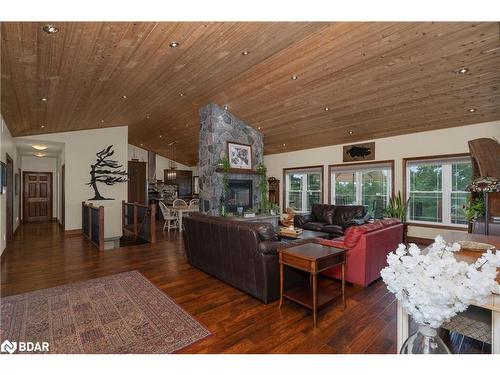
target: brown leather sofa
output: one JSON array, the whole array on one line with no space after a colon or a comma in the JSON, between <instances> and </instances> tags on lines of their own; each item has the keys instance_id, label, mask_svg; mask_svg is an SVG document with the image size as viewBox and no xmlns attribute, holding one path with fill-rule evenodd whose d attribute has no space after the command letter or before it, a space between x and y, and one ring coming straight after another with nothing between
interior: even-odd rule
<instances>
[{"instance_id":1,"label":"brown leather sofa","mask_svg":"<svg viewBox=\"0 0 500 375\"><path fill-rule=\"evenodd\" d=\"M249 294L265 303L271 302L279 298L279 265L277 249L301 243L284 244L280 242L273 227L270 223L250 223L232 220L227 218L216 217L200 214L196 214L185 218L183 235L186 254L189 264ZM299 272L286 268L285 285L287 289L304 280L304 276Z\"/></svg>"},{"instance_id":2,"label":"brown leather sofa","mask_svg":"<svg viewBox=\"0 0 500 375\"><path fill-rule=\"evenodd\" d=\"M333 238L344 235L344 231L349 227L355 225L363 225L369 218L366 206L358 205L339 205L317 204L313 204L311 210L311 214L302 214L294 216L294 226L308 230L319 231L327 233Z\"/></svg>"}]
</instances>

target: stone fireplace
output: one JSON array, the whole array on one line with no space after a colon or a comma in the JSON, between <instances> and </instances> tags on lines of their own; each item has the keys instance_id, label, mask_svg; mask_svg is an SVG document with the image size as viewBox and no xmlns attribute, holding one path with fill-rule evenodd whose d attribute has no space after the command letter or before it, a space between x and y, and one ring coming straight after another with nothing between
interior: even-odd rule
<instances>
[{"instance_id":1,"label":"stone fireplace","mask_svg":"<svg viewBox=\"0 0 500 375\"><path fill-rule=\"evenodd\" d=\"M252 167L254 171L258 164L263 162L263 135L257 130L248 125L230 112L214 103L210 103L200 109L199 162L200 206L201 211L213 215L219 215L219 204L223 189L223 173L217 170L217 161L227 156L227 141L252 145ZM236 189L234 199L246 199L250 193L248 208L258 206L260 202L259 185L259 176L254 173L232 171L228 177ZM227 208L236 212L236 206ZM251 184L251 189L247 189ZM248 187L242 189L244 185Z\"/></svg>"}]
</instances>

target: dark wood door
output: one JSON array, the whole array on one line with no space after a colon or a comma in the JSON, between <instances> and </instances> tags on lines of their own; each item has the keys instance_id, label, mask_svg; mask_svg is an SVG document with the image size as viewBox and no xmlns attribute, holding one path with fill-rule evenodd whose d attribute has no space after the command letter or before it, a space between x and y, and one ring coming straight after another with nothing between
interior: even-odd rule
<instances>
[{"instance_id":1,"label":"dark wood door","mask_svg":"<svg viewBox=\"0 0 500 375\"><path fill-rule=\"evenodd\" d=\"M52 220L52 173L48 172L23 172L24 190L24 221L28 222L37 221Z\"/></svg>"},{"instance_id":2,"label":"dark wood door","mask_svg":"<svg viewBox=\"0 0 500 375\"><path fill-rule=\"evenodd\" d=\"M146 162L130 161L128 163L128 202L133 203L148 204L147 200L146 189Z\"/></svg>"},{"instance_id":3,"label":"dark wood door","mask_svg":"<svg viewBox=\"0 0 500 375\"><path fill-rule=\"evenodd\" d=\"M6 177L7 185L7 189L6 194L7 192L6 213L6 240L8 241L12 240L14 231L13 230L13 224L14 216L13 212L14 202L14 174L13 161L11 157L6 153L7 171Z\"/></svg>"}]
</instances>

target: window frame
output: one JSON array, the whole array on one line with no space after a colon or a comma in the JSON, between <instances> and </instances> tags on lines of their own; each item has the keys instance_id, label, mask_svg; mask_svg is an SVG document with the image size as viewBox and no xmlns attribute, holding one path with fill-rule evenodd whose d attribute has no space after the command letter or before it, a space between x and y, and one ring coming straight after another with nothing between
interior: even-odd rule
<instances>
[{"instance_id":1,"label":"window frame","mask_svg":"<svg viewBox=\"0 0 500 375\"><path fill-rule=\"evenodd\" d=\"M324 202L324 165L316 165L314 166L307 166L288 168L283 168L283 206L282 210L285 214L286 212L288 197L288 175L293 172L300 173L320 173L320 203L323 204ZM307 194L309 190L307 188L307 178L303 180L302 196L303 208L307 201ZM311 211L295 211L298 213L307 213ZM317 172L313 170L318 170Z\"/></svg>"},{"instance_id":2,"label":"window frame","mask_svg":"<svg viewBox=\"0 0 500 375\"><path fill-rule=\"evenodd\" d=\"M332 164L328 165L328 200L329 204L333 204L332 201L333 196L332 195L332 175L336 172L332 171L336 168L339 169L345 169L346 172L360 172L363 170L369 169L370 165L387 165L390 170L390 182L389 186L390 188L389 197L393 196L395 189L395 160L393 159L391 160L379 160L363 162L344 163L338 164ZM360 198L362 202L362 188L356 190L356 199ZM361 186L362 179L360 174L360 177L356 177L356 182Z\"/></svg>"},{"instance_id":3,"label":"window frame","mask_svg":"<svg viewBox=\"0 0 500 375\"><path fill-rule=\"evenodd\" d=\"M442 181L441 185L442 207L442 222L433 222L409 220L409 209L408 212L407 224L411 226L422 227L446 229L463 231L467 231L469 225L465 224L457 224L451 223L451 200L452 184L451 179L446 179L445 175L451 175L452 172L451 163L444 165L442 169ZM415 157L403 158L402 168L403 184L403 196L406 201L409 197L410 175L408 165L417 162L431 162L436 161L437 164L443 165L443 162L449 161L452 159L463 159L468 158L472 160L470 153L458 153L454 154L431 155ZM451 195L449 199L445 199L447 195Z\"/></svg>"}]
</instances>

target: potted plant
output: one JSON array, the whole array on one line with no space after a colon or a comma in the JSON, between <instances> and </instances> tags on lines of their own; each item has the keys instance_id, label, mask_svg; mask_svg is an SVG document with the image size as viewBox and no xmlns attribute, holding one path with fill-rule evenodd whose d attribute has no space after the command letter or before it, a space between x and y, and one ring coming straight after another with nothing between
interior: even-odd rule
<instances>
[{"instance_id":1,"label":"potted plant","mask_svg":"<svg viewBox=\"0 0 500 375\"><path fill-rule=\"evenodd\" d=\"M267 173L267 167L263 163L257 164L256 171L260 177L259 184L259 190L261 198L260 201L260 210L262 214L268 214L270 211L270 205L268 197L268 185L266 173Z\"/></svg>"},{"instance_id":2,"label":"potted plant","mask_svg":"<svg viewBox=\"0 0 500 375\"><path fill-rule=\"evenodd\" d=\"M464 209L465 216L468 221L476 220L484 216L485 212L485 204L483 195L479 195L475 198L471 195L468 199L467 203Z\"/></svg>"},{"instance_id":3,"label":"potted plant","mask_svg":"<svg viewBox=\"0 0 500 375\"><path fill-rule=\"evenodd\" d=\"M407 223L407 213L408 209L409 199L403 200L402 196L400 191L398 191L397 195L393 195L390 199L387 207L385 211L386 216L392 218L396 218L400 220L404 225L403 234L403 242L405 242L406 244L408 226Z\"/></svg>"},{"instance_id":4,"label":"potted plant","mask_svg":"<svg viewBox=\"0 0 500 375\"><path fill-rule=\"evenodd\" d=\"M226 216L226 203L227 197L229 193L229 177L228 175L230 167L230 163L227 157L220 158L217 163L217 166L223 170L222 180L222 184L223 190L220 198L219 205L219 212L220 216Z\"/></svg>"},{"instance_id":5,"label":"potted plant","mask_svg":"<svg viewBox=\"0 0 500 375\"><path fill-rule=\"evenodd\" d=\"M247 218L255 217L256 215L256 210L254 209L247 209L244 213L244 217Z\"/></svg>"},{"instance_id":6,"label":"potted plant","mask_svg":"<svg viewBox=\"0 0 500 375\"><path fill-rule=\"evenodd\" d=\"M269 203L269 209L270 215L278 215L280 212L280 206L275 203Z\"/></svg>"}]
</instances>

